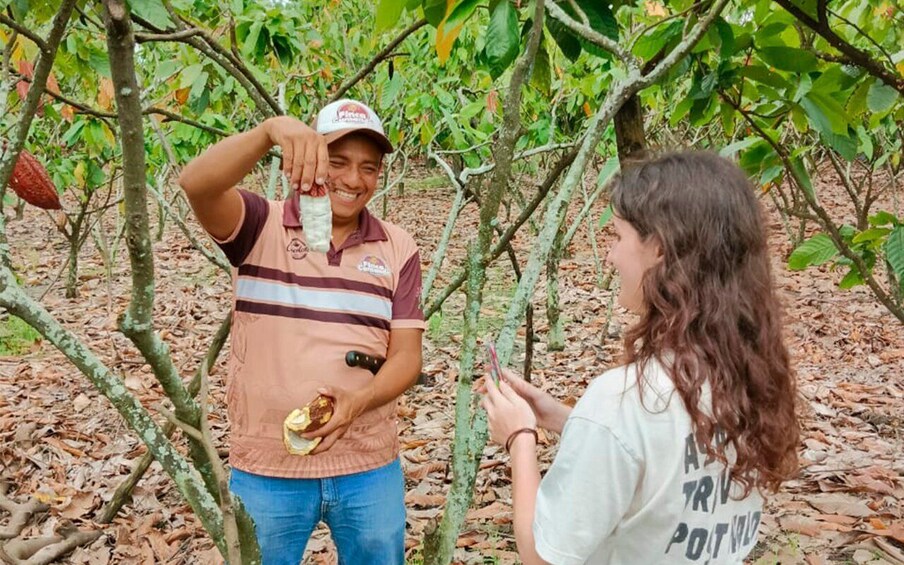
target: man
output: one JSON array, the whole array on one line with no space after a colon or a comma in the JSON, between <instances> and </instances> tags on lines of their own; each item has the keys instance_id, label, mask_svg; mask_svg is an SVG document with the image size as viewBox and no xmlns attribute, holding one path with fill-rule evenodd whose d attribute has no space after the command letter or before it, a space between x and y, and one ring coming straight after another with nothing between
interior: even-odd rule
<instances>
[{"instance_id":1,"label":"man","mask_svg":"<svg viewBox=\"0 0 904 565\"><path fill-rule=\"evenodd\" d=\"M423 316L419 306L421 275L417 246L406 231L372 216L366 208L382 173L383 154L394 151L375 112L360 102L342 99L320 110L314 129L289 116L271 118L249 131L222 140L186 166L179 180L200 223L220 245L234 267L234 308L227 399L231 428L231 490L239 495L255 523L265 565L299 563L312 530L322 520L330 527L342 564L404 564L404 486L395 421L397 397L414 383L420 371ZM335 399L334 415L324 427L304 437L322 437L321 443L309 456L290 455L283 443L283 421L289 413L311 401L319 392ZM299 217L298 196L316 186L327 186L332 210L332 242L326 254L309 251ZM287 201L271 201L236 187L270 149L278 145L283 153L283 170L295 191ZM345 366L345 353L352 350L387 358L376 376L365 370Z\"/></svg>"}]
</instances>

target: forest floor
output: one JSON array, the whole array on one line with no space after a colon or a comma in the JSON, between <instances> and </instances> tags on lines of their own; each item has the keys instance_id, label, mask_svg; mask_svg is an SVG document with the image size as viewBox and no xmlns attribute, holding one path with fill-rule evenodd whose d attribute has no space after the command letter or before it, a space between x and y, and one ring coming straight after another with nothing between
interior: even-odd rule
<instances>
[{"instance_id":1,"label":"forest floor","mask_svg":"<svg viewBox=\"0 0 904 565\"><path fill-rule=\"evenodd\" d=\"M822 267L793 273L784 266L791 247L778 215L766 197L775 275L786 310L787 339L799 380L802 425L801 473L768 502L751 564L904 564L904 334L901 324L878 303L864 286L846 292L835 286L845 273ZM23 533L30 535L48 534L66 522L87 526L145 450L113 408L59 352L7 318L0 321L0 333L9 348L0 350L0 478L12 485L9 496L22 501L34 496L50 504L50 511ZM129 299L128 257L122 246L108 281L101 257L89 240L79 256L79 298L64 298L63 278L56 280L67 258L67 246L48 215L30 208L23 219L7 225L15 266L23 282L54 316L86 343L148 408L159 403L162 391L136 349L114 328ZM449 485L454 398L461 333L462 294L454 294L425 332L425 370L431 381L410 390L399 403L398 419L407 489L409 561L417 564L424 531L440 516ZM579 231L561 265L561 297L567 337L565 351L549 352L546 347L545 282L542 278L535 295L533 381L567 403L576 401L591 379L618 363L623 330L632 323L632 316L616 307L608 324L611 292L598 284L607 267L596 261L586 226ZM77 549L65 562L80 564L217 563L216 549L156 462L133 493L133 500L93 544ZM157 277L155 322L184 376L193 374L230 304L229 278L201 256L171 222L155 245ZM478 476L473 505L458 540L457 563L515 563L507 457L499 446L488 444ZM406 183L405 195L392 197L387 218L409 230L420 244L425 275L445 222L453 192L437 173L420 167ZM500 326L514 282L509 263L501 259L490 272L489 297L482 311L486 334ZM224 400L225 350L210 377L213 432L224 454L229 448ZM462 218L434 288L440 290L462 263L465 245L478 223L473 206ZM829 210L839 219L848 216L843 189L827 174L817 190ZM335 563L335 552L326 531L319 529L309 543L305 563ZM541 448L544 469L556 452L556 437L546 437ZM612 234L607 228L595 230L599 256L604 256ZM525 230L513 243L525 262L532 238ZM523 339L512 358L519 367L524 355ZM113 213L103 224L111 238L115 231ZM600 203L591 220L595 223L604 205Z\"/></svg>"}]
</instances>

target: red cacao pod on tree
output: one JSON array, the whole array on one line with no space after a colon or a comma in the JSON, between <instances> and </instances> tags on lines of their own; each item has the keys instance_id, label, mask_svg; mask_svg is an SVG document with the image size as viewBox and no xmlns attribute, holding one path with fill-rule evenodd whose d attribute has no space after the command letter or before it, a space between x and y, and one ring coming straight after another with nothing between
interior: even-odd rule
<instances>
[{"instance_id":1,"label":"red cacao pod on tree","mask_svg":"<svg viewBox=\"0 0 904 565\"><path fill-rule=\"evenodd\" d=\"M20 198L33 205L45 209L58 209L62 208L56 189L43 165L31 154L23 149L20 154L9 181L9 186Z\"/></svg>"}]
</instances>

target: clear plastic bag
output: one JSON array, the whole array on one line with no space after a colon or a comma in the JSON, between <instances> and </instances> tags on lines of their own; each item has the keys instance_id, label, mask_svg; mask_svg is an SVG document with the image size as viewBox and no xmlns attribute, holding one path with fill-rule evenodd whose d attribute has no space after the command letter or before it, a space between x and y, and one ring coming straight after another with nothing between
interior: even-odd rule
<instances>
[{"instance_id":1,"label":"clear plastic bag","mask_svg":"<svg viewBox=\"0 0 904 565\"><path fill-rule=\"evenodd\" d=\"M332 225L332 216L330 199L325 189L321 195L313 196L309 193L299 195L299 207L303 230L310 250L315 252L326 253L330 248Z\"/></svg>"}]
</instances>

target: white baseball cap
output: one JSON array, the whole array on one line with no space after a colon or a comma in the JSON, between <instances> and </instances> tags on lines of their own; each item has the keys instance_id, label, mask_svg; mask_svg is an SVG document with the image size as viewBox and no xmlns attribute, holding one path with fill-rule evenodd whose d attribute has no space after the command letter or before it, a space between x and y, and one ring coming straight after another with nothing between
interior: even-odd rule
<instances>
[{"instance_id":1,"label":"white baseball cap","mask_svg":"<svg viewBox=\"0 0 904 565\"><path fill-rule=\"evenodd\" d=\"M328 144L333 142L352 132L360 132L373 139L386 154L395 151L384 131L381 120L371 108L359 101L350 99L341 99L327 105L318 113L314 129L325 137Z\"/></svg>"}]
</instances>

